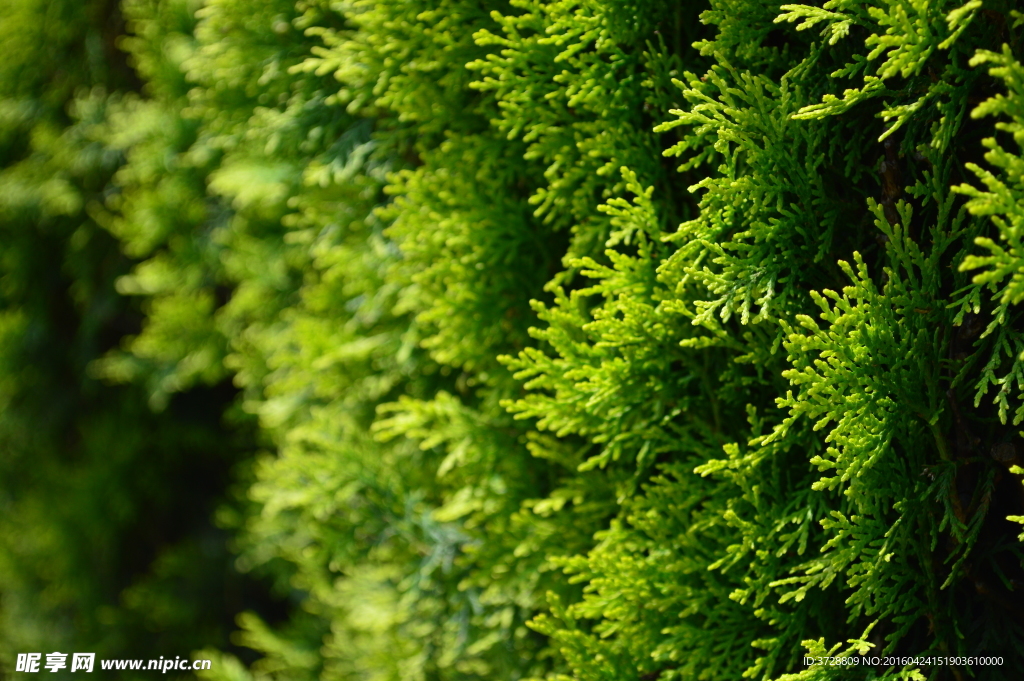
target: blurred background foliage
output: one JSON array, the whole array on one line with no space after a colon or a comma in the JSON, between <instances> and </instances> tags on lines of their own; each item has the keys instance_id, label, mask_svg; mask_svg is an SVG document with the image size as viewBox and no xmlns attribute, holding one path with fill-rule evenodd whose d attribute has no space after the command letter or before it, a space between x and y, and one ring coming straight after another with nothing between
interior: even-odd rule
<instances>
[{"instance_id":1,"label":"blurred background foliage","mask_svg":"<svg viewBox=\"0 0 1024 681\"><path fill-rule=\"evenodd\" d=\"M1020 14L1007 2L892 0L795 5L749 0L675 3L648 0L9 0L0 10L0 673L11 676L18 651L95 651L100 658L213 657L208 679L418 681L509 679L673 681L695 679L967 679L955 667L802 668L803 654L1003 655L1005 667L975 669L976 678L1001 679L1024 658L1024 571L1019 533L1024 336L1020 323L1020 165L1021 113Z\"/></svg>"},{"instance_id":2,"label":"blurred background foliage","mask_svg":"<svg viewBox=\"0 0 1024 681\"><path fill-rule=\"evenodd\" d=\"M134 266L120 242L102 225L102 207L115 196L114 176L126 161L124 151L93 133L125 98L138 97L143 83L121 47L126 28L117 2L18 2L0 7L0 160L0 260L0 506L0 654L8 672L18 651L94 651L101 655L174 655L208 644L229 646L228 633L238 612L252 607L279 619L287 609L287 594L271 595L269 584L236 571L225 531L214 524L212 514L222 504L230 504L229 486L245 479L239 467L261 443L252 420L234 408L236 390L222 374L149 408L150 394L144 386L103 382L90 367L139 329L145 315L137 300L118 294L115 283ZM191 31L191 11L183 6L181 30Z\"/></svg>"}]
</instances>

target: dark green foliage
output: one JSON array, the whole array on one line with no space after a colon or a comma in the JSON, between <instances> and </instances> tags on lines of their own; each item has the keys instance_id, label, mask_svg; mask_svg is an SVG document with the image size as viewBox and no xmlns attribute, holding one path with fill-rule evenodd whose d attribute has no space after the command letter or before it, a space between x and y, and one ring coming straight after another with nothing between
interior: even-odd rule
<instances>
[{"instance_id":1,"label":"dark green foliage","mask_svg":"<svg viewBox=\"0 0 1024 681\"><path fill-rule=\"evenodd\" d=\"M41 240L47 216L87 215L117 239L134 266L117 265L79 298L131 310L127 296L140 297L145 320L92 345L77 364L128 396L143 387L157 415L130 418L160 425L203 387L235 382L240 410L258 418L262 446L238 485L244 499L216 515L234 537L239 567L269 576L300 605L280 627L246 612L237 642L262 654L249 668L222 652L208 678L418 680L930 679L1009 679L1024 660L1021 421L1024 417L1024 339L1020 324L1022 99L1021 14L1008 3L882 0L805 5L758 2L379 0L123 0L128 34L117 41L144 84L139 94L128 79L76 95L70 116L25 143L17 131L48 119L13 94L4 100L5 198L31 183ZM11 287L5 348L30 335L31 316L48 307ZM1002 655L1003 667L868 663L864 657ZM123 611L160 601L159 576L127 594ZM30 257L9 259L10 285L31 280ZM803 666L803 655L857 658L858 666ZM78 231L52 233L53 249L81 250ZM32 381L11 352L2 381ZM160 452L181 447L181 434L162 436ZM45 151L54 161L21 162Z\"/></svg>"},{"instance_id":2,"label":"dark green foliage","mask_svg":"<svg viewBox=\"0 0 1024 681\"><path fill-rule=\"evenodd\" d=\"M17 652L92 651L105 657L175 655L208 644L229 645L227 629L237 611L267 604L265 590L233 569L226 534L211 523L211 513L223 501L231 470L252 446L252 429L240 424L235 433L225 434L222 421L235 391L222 385L181 395L157 415L146 407L146 391L138 386L105 386L90 367L140 323L140 310L115 292L115 281L132 267L117 241L97 223L99 204L114 191L112 179L124 160L116 148L98 141L92 131L111 117L117 97L106 93L133 90L138 81L115 44L124 28L116 3L15 1L0 8L0 211L0 515L0 669L12 669Z\"/></svg>"}]
</instances>

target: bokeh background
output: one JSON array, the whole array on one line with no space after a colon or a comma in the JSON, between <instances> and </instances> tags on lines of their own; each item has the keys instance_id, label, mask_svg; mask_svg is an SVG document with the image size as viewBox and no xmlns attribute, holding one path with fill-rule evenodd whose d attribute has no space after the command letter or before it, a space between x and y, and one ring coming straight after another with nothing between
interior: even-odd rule
<instances>
[{"instance_id":1,"label":"bokeh background","mask_svg":"<svg viewBox=\"0 0 1024 681\"><path fill-rule=\"evenodd\" d=\"M214 512L240 504L232 489L246 480L245 463L261 445L253 420L236 409L238 390L225 375L189 385L155 405L144 384L103 380L94 364L142 329L143 311L138 299L117 293L116 281L130 272L134 261L103 222L102 209L115 193L114 174L127 163L123 149L87 132L101 121L110 103L143 96L144 80L126 46L126 17L117 1L13 1L0 6L0 244L0 644L0 674L12 674L16 652L89 651L108 657L184 656L206 645L234 649L229 639L237 614L250 609L280 620L289 608L289 593L274 590L272 581L237 570L224 527L215 524ZM189 34L196 6L170 3L164 11L177 14L181 23L172 28ZM170 212L188 211L187 205L174 205Z\"/></svg>"}]
</instances>

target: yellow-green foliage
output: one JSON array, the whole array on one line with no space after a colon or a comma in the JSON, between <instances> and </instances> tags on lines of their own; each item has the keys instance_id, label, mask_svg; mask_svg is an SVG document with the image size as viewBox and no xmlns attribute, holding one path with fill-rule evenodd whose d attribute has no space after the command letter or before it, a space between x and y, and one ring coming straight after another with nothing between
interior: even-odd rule
<instances>
[{"instance_id":1,"label":"yellow-green foliage","mask_svg":"<svg viewBox=\"0 0 1024 681\"><path fill-rule=\"evenodd\" d=\"M380 681L519 679L619 681L1008 678L1024 661L1024 556L1013 520L1024 516L1019 425L1024 413L1022 125L1021 16L1008 1L834 0L812 6L744 0L672 3L655 0L124 0L130 35L120 41L146 85L141 93L95 93L79 98L76 133L116 157L117 169L88 209L137 263L117 284L120 294L141 297L146 315L141 330L90 367L96 377L144 386L156 410L184 390L232 377L242 410L257 417L265 448L252 459L241 502L218 517L234 534L239 566L271 576L297 600L289 623L272 627L251 612L241 617L238 641L263 655L248 668L222 652L209 679L353 679ZM886 656L1003 656L1003 667L878 662ZM856 658L857 666L804 666L803 655Z\"/></svg>"}]
</instances>

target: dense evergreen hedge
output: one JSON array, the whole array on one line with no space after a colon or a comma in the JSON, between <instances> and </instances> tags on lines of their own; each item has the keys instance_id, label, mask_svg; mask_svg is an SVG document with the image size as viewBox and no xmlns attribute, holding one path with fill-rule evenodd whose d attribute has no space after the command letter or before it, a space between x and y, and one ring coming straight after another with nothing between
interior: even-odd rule
<instances>
[{"instance_id":1,"label":"dense evergreen hedge","mask_svg":"<svg viewBox=\"0 0 1024 681\"><path fill-rule=\"evenodd\" d=\"M1023 460L1024 334L1018 304L1024 300L1024 66L1020 64L1023 14L1002 0L837 0L805 5L742 0L672 3L655 0L121 0L122 29L110 4L20 0L10 5L1 44L40 56L0 65L3 243L0 390L5 476L27 476L31 429L55 435L24 499L5 478L2 502L18 521L0 548L3 632L17 630L23 602L55 602L11 648L46 644L67 608L96 620L77 640L124 646L114 620L144 595L202 609L194 592L175 598L174 586L81 586L60 609L50 586L65 577L33 567L60 542L24 549L25 528L60 526L39 504L59 488L62 456L91 476L110 470L109 460L85 454L106 443L141 476L157 474L226 408L234 427L210 452L250 451L216 522L232 534L238 569L270 577L293 604L287 621L269 623L252 610L239 615L235 642L261 654L246 667L210 633L211 679L465 680L1010 679L1024 666ZM63 392L57 357L75 357L68 374L115 399L93 413L70 403L57 426L32 402ZM174 409L230 379L239 392L232 407L213 401L200 428ZM862 656L1002 656L1003 666L877 662ZM77 341L48 325L62 296L75 302ZM128 532L100 508L83 514L93 531ZM858 666L804 666L803 655L854 657ZM61 44L86 56L59 66L42 44ZM187 625L181 614L152 620L171 639ZM114 324L115 310L143 312L139 328ZM132 500L146 495L121 480L105 485ZM95 574L86 557L73 557L64 572Z\"/></svg>"},{"instance_id":2,"label":"dense evergreen hedge","mask_svg":"<svg viewBox=\"0 0 1024 681\"><path fill-rule=\"evenodd\" d=\"M228 382L212 383L173 397L159 414L147 408L148 391L140 385L105 385L88 367L118 345L122 336L138 331L142 317L137 301L117 294L114 281L130 272L134 262L122 254L122 246L98 221L100 206L118 192L112 178L124 159L115 147L89 132L102 124L119 94L142 86L117 43L125 28L116 2L105 0L11 0L0 3L0 565L0 676L13 671L18 652L93 651L102 657L171 656L206 645L231 646L227 630L240 610L256 608L274 618L285 608L268 597L265 586L235 571L225 532L213 523L212 512L228 501L233 468L248 458L255 445L254 428L241 422L228 434L222 424L236 392Z\"/></svg>"}]
</instances>

